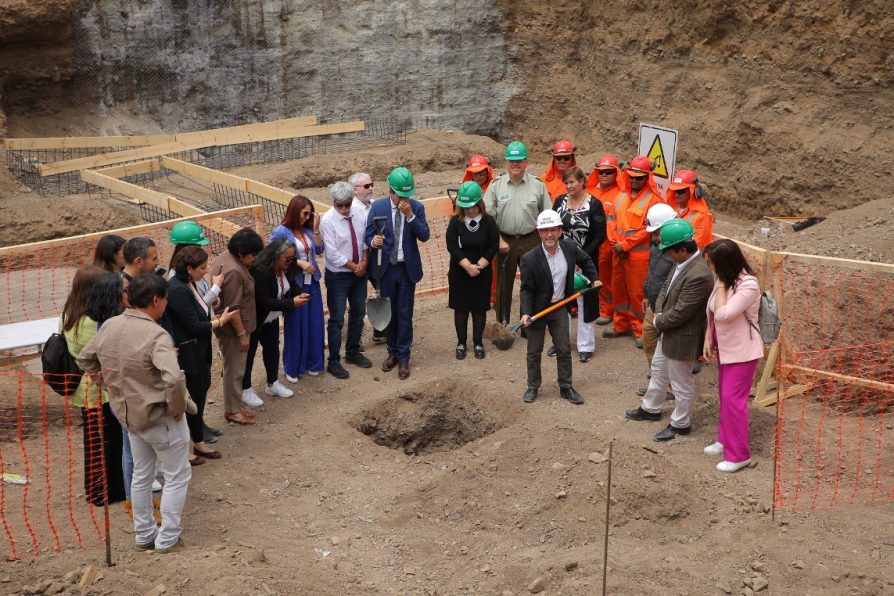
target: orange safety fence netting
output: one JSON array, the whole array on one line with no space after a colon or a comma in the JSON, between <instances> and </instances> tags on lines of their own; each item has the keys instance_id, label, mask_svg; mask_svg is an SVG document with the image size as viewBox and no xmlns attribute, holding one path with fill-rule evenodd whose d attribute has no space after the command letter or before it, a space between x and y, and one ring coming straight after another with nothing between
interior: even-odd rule
<instances>
[{"instance_id":1,"label":"orange safety fence netting","mask_svg":"<svg viewBox=\"0 0 894 596\"><path fill-rule=\"evenodd\" d=\"M0 539L9 560L70 549L100 547L108 540L107 465L121 466L121 461L106 462L105 444L118 442L117 453L120 453L121 431L117 424L117 434L104 423L103 407L86 409L72 403L70 399L57 394L44 382L41 375L22 370L0 370Z\"/></svg>"},{"instance_id":2,"label":"orange safety fence netting","mask_svg":"<svg viewBox=\"0 0 894 596\"><path fill-rule=\"evenodd\" d=\"M773 294L780 300L783 328L780 356L775 370L779 384L775 455L774 504L777 510L804 511L859 504L894 501L894 430L894 268L832 259L787 255L768 276Z\"/></svg>"}]
</instances>

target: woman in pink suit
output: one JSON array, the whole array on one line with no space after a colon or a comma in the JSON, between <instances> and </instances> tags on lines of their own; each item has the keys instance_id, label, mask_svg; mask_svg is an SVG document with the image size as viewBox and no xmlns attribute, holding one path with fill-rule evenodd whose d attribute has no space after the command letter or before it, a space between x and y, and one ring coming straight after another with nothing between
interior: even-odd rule
<instances>
[{"instance_id":1,"label":"woman in pink suit","mask_svg":"<svg viewBox=\"0 0 894 596\"><path fill-rule=\"evenodd\" d=\"M718 384L720 403L717 442L703 449L707 455L724 455L724 460L716 465L720 472L736 472L750 463L748 397L758 362L764 356L764 345L757 327L761 292L758 281L737 244L731 240L723 239L712 242L704 249L708 264L716 276L716 283L707 305L708 326L704 346L704 356L706 361L718 360Z\"/></svg>"}]
</instances>

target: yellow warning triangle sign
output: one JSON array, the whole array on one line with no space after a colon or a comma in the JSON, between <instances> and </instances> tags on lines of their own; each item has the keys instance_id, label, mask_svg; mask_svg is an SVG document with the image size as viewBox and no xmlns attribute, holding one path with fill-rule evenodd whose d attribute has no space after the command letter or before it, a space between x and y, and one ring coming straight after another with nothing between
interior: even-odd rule
<instances>
[{"instance_id":1,"label":"yellow warning triangle sign","mask_svg":"<svg viewBox=\"0 0 894 596\"><path fill-rule=\"evenodd\" d=\"M657 134L649 150L648 156L653 165L653 175L668 179L669 175L663 149L660 138Z\"/></svg>"}]
</instances>

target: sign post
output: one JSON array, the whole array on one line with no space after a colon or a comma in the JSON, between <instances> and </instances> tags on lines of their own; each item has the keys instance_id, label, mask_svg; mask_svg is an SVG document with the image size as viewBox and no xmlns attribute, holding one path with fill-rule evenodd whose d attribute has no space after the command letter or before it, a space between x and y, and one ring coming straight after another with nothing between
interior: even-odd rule
<instances>
[{"instance_id":1,"label":"sign post","mask_svg":"<svg viewBox=\"0 0 894 596\"><path fill-rule=\"evenodd\" d=\"M662 194L666 194L668 188L675 169L676 154L678 135L678 131L654 125L641 123L639 127L638 148L637 155L647 155L653 164L653 172L655 181Z\"/></svg>"}]
</instances>

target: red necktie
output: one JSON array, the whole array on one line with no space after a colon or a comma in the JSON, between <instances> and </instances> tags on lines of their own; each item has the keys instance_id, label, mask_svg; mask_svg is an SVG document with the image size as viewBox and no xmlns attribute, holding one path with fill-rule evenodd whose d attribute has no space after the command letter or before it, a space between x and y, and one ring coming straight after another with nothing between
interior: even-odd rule
<instances>
[{"instance_id":1,"label":"red necktie","mask_svg":"<svg viewBox=\"0 0 894 596\"><path fill-rule=\"evenodd\" d=\"M348 224L349 228L352 247L352 261L355 263L359 263L359 253L357 241L354 228L353 227L352 219L353 218L349 217L344 219Z\"/></svg>"}]
</instances>

